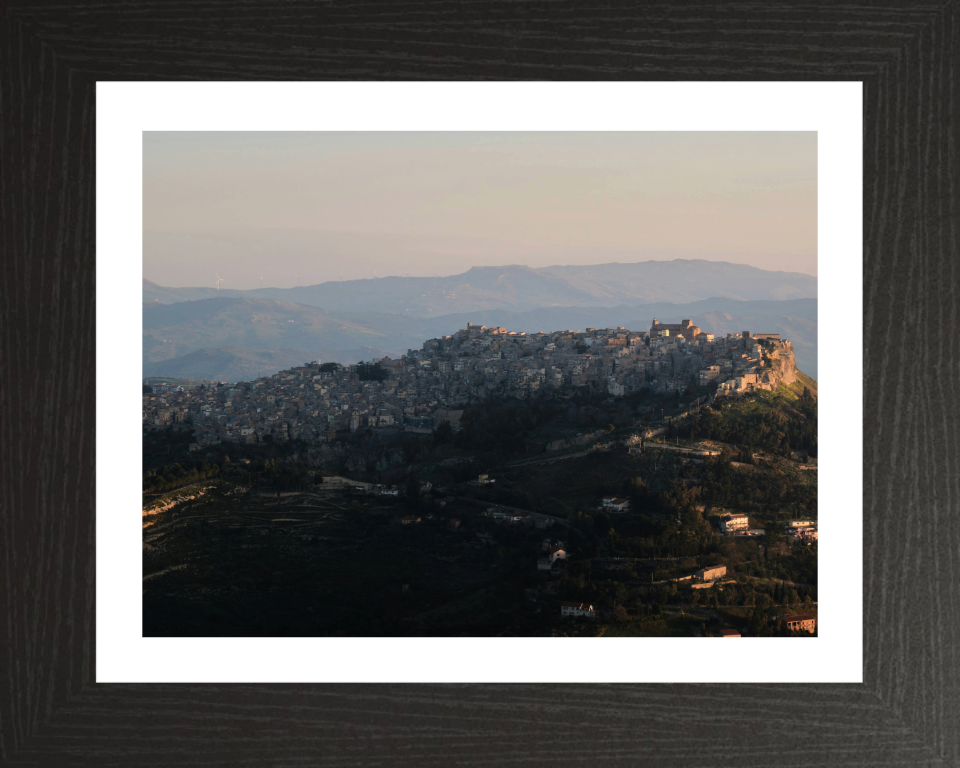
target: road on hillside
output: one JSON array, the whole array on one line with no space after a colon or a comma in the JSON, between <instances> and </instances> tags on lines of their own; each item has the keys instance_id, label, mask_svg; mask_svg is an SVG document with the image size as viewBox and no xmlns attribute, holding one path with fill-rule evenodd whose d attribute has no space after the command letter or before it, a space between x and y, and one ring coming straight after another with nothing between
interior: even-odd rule
<instances>
[{"instance_id":1,"label":"road on hillside","mask_svg":"<svg viewBox=\"0 0 960 768\"><path fill-rule=\"evenodd\" d=\"M541 463L552 463L558 461L585 456L593 452L603 452L602 448L593 447L588 449L574 453L551 456L540 458L524 460L517 462L511 462L504 465L505 467L512 468ZM595 443L594 445L607 445L605 444Z\"/></svg>"},{"instance_id":2,"label":"road on hillside","mask_svg":"<svg viewBox=\"0 0 960 768\"><path fill-rule=\"evenodd\" d=\"M484 501L468 497L454 496L458 500L480 505L486 507L492 506L504 510L521 512L536 518L544 518L552 521L569 529L574 528L573 524L562 518L529 510Z\"/></svg>"}]
</instances>

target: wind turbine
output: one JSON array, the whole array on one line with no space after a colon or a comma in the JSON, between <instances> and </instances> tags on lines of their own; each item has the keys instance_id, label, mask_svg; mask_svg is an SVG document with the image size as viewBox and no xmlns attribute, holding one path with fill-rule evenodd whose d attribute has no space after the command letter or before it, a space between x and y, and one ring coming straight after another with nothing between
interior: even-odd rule
<instances>
[{"instance_id":1,"label":"wind turbine","mask_svg":"<svg viewBox=\"0 0 960 768\"><path fill-rule=\"evenodd\" d=\"M215 274L217 278L216 283L216 287L219 292L220 283L224 282L224 279L219 278L219 274L215 272Z\"/></svg>"},{"instance_id":2,"label":"wind turbine","mask_svg":"<svg viewBox=\"0 0 960 768\"><path fill-rule=\"evenodd\" d=\"M260 289L262 289L262 285L263 275L261 275L259 279L259 285Z\"/></svg>"},{"instance_id":3,"label":"wind turbine","mask_svg":"<svg viewBox=\"0 0 960 768\"><path fill-rule=\"evenodd\" d=\"M299 287L300 283L300 277L297 275L295 275L297 282L297 287Z\"/></svg>"}]
</instances>

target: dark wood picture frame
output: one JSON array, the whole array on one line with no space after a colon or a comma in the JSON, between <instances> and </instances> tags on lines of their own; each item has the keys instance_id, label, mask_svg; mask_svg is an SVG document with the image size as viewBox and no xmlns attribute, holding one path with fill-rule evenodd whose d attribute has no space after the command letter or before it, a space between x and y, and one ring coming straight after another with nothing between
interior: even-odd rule
<instances>
[{"instance_id":1,"label":"dark wood picture frame","mask_svg":"<svg viewBox=\"0 0 960 768\"><path fill-rule=\"evenodd\" d=\"M0 516L0 764L15 766L413 765L590 764L677 766L943 766L960 764L960 621L958 481L957 315L960 296L960 58L958 1L856 0L849 3L586 4L517 2L361 3L323 1L155 3L140 0L66 4L13 1L0 6L0 249L5 267L0 282L0 443L3 447ZM859 685L97 685L95 681L95 85L98 80L187 80L291 79L856 80L864 83L864 349L864 404L864 683Z\"/></svg>"}]
</instances>

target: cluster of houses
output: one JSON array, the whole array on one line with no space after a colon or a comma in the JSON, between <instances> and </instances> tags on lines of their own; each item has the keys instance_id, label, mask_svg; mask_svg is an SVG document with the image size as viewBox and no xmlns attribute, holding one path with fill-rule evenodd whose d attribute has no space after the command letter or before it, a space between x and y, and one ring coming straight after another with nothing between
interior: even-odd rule
<instances>
[{"instance_id":1,"label":"cluster of houses","mask_svg":"<svg viewBox=\"0 0 960 768\"><path fill-rule=\"evenodd\" d=\"M192 388L160 386L143 396L142 416L144 428L163 428L181 423L192 426L197 448L226 441L255 443L269 438L277 442L297 439L312 443L332 442L339 432L361 428L430 431L445 421L457 430L464 406L493 394L523 398L564 388L587 386L617 397L647 386L664 391L677 391L693 384L717 383L720 394L734 394L791 382L795 376L792 345L775 334L750 335L749 331L716 339L687 320L675 325L654 321L649 331L631 331L624 328L528 333L507 331L502 327L469 326L449 336L429 340L400 358L378 360L382 374L371 380L362 366L350 365L334 370L321 369L319 361L240 384L212 383Z\"/></svg>"},{"instance_id":2,"label":"cluster of houses","mask_svg":"<svg viewBox=\"0 0 960 768\"><path fill-rule=\"evenodd\" d=\"M545 554L537 559L537 567L538 571L550 571L555 574L561 570L568 556L567 548L562 541L545 538L541 544L542 550Z\"/></svg>"},{"instance_id":3,"label":"cluster of houses","mask_svg":"<svg viewBox=\"0 0 960 768\"><path fill-rule=\"evenodd\" d=\"M750 529L748 516L744 514L729 514L722 517L720 521L720 528L724 534L734 536L760 536L765 533L765 529ZM813 520L790 520L785 523L787 537L794 540L810 542L818 540L818 533L817 522Z\"/></svg>"},{"instance_id":4,"label":"cluster of houses","mask_svg":"<svg viewBox=\"0 0 960 768\"><path fill-rule=\"evenodd\" d=\"M810 542L818 540L818 529L816 521L810 520L791 520L786 522L787 535L791 538L796 540Z\"/></svg>"},{"instance_id":5,"label":"cluster of houses","mask_svg":"<svg viewBox=\"0 0 960 768\"><path fill-rule=\"evenodd\" d=\"M594 606L586 603L574 602L561 602L561 618L576 617L595 618L596 614Z\"/></svg>"}]
</instances>

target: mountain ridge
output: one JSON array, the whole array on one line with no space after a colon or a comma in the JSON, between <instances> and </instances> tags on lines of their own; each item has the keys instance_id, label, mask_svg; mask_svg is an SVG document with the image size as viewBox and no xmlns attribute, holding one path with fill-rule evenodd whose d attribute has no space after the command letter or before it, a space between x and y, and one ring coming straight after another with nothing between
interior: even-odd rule
<instances>
[{"instance_id":1,"label":"mountain ridge","mask_svg":"<svg viewBox=\"0 0 960 768\"><path fill-rule=\"evenodd\" d=\"M806 274L764 270L748 265L692 259L676 259L667 261L617 262L595 265L576 265L533 268L523 265L471 268L462 273L441 277L388 277L326 282L291 288L259 288L246 290L206 287L171 288L143 279L143 301L168 304L213 297L241 297L286 300L331 310L406 312L425 318L462 310L511 309L522 311L551 306L611 306L624 303L689 302L717 296L742 300L816 298L817 278Z\"/></svg>"}]
</instances>

